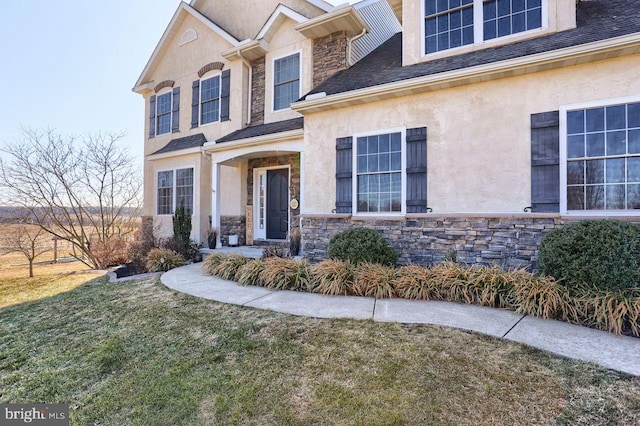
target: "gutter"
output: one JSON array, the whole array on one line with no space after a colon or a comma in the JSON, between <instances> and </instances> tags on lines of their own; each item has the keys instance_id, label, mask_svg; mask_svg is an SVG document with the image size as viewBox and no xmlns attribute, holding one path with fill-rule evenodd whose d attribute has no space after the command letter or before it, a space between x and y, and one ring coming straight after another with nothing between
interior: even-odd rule
<instances>
[{"instance_id":1,"label":"gutter","mask_svg":"<svg viewBox=\"0 0 640 426\"><path fill-rule=\"evenodd\" d=\"M412 94L436 90L468 84L477 81L485 81L491 78L500 78L556 68L567 65L574 65L602 59L634 54L640 52L640 32L614 38L522 57L419 77L324 96L317 94L307 96L306 100L293 103L290 107L295 111L303 114L307 112L313 113L343 106L358 104Z\"/></svg>"}]
</instances>

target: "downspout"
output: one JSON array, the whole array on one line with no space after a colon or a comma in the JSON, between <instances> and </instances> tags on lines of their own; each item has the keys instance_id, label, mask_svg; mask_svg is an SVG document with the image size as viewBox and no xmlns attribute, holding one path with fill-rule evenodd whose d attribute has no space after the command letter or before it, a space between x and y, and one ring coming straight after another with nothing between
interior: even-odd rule
<instances>
[{"instance_id":1,"label":"downspout","mask_svg":"<svg viewBox=\"0 0 640 426\"><path fill-rule=\"evenodd\" d=\"M347 53L347 62L349 67L350 67L355 63L352 59L352 43L357 40L364 36L367 32L367 28L363 28L362 32L359 34L349 39L348 38Z\"/></svg>"}]
</instances>

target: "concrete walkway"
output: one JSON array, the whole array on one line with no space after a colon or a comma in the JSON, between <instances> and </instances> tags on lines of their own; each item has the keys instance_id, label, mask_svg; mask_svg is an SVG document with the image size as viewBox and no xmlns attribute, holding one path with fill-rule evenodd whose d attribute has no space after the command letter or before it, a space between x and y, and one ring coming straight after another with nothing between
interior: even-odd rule
<instances>
[{"instance_id":1,"label":"concrete walkway","mask_svg":"<svg viewBox=\"0 0 640 426\"><path fill-rule=\"evenodd\" d=\"M195 296L226 303L308 317L370 319L383 322L434 324L472 331L532 346L561 356L595 363L605 367L640 377L640 338L627 337L557 321L531 317L505 310L449 302L431 301L417 301L401 299L376 299L368 297L344 296L326 296L310 293L287 291L273 291L262 287L244 286L201 273L201 264L194 264L172 270L162 275L161 280L169 288Z\"/></svg>"}]
</instances>

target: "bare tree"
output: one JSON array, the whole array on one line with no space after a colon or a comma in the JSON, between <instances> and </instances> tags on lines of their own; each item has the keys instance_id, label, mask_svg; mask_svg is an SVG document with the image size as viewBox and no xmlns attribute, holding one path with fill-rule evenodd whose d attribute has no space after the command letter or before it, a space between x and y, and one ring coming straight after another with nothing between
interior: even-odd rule
<instances>
[{"instance_id":1,"label":"bare tree","mask_svg":"<svg viewBox=\"0 0 640 426\"><path fill-rule=\"evenodd\" d=\"M37 257L51 250L50 246L47 242L47 234L40 226L32 226L22 224L18 225L13 225L12 230L4 234L2 240L2 247L0 250L3 254L14 253L19 253L25 256L29 264L29 277L32 278L34 276L33 269L34 262Z\"/></svg>"},{"instance_id":2,"label":"bare tree","mask_svg":"<svg viewBox=\"0 0 640 426\"><path fill-rule=\"evenodd\" d=\"M0 158L0 185L9 203L29 210L31 220L47 232L60 239L71 243L74 257L91 267L99 269L105 267L108 261L103 254L134 231L141 207L140 191L141 187L140 174L127 152L117 145L124 135L100 134L83 138L63 137L50 130L46 131L23 130L24 140L7 146L2 151L7 157L3 162Z\"/></svg>"}]
</instances>

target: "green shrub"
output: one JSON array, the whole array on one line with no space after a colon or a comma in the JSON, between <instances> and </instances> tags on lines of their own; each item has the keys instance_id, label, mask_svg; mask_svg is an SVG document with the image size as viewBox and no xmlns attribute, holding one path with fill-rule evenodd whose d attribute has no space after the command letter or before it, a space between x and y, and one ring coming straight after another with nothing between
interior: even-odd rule
<instances>
[{"instance_id":1,"label":"green shrub","mask_svg":"<svg viewBox=\"0 0 640 426\"><path fill-rule=\"evenodd\" d=\"M147 256L146 267L148 271L153 272L167 271L186 264L184 257L175 251L166 249L152 249Z\"/></svg>"},{"instance_id":2,"label":"green shrub","mask_svg":"<svg viewBox=\"0 0 640 426\"><path fill-rule=\"evenodd\" d=\"M584 285L604 291L615 291L640 287L640 227L629 223L611 220L586 220L567 225L549 232L542 240L539 253L539 264L541 272L562 281L573 295L577 288Z\"/></svg>"},{"instance_id":3,"label":"green shrub","mask_svg":"<svg viewBox=\"0 0 640 426\"><path fill-rule=\"evenodd\" d=\"M377 263L388 266L395 266L399 255L380 234L368 228L353 228L339 233L332 237L329 244L328 254L331 259L346 261L348 260L356 265L360 263Z\"/></svg>"}]
</instances>

